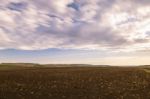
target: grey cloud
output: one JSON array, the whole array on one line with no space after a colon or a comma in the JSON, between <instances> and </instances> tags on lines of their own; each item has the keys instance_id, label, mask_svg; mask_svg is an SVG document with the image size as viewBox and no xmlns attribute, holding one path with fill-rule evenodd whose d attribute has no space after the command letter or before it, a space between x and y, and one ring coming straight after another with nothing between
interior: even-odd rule
<instances>
[{"instance_id":1,"label":"grey cloud","mask_svg":"<svg viewBox=\"0 0 150 99\"><path fill-rule=\"evenodd\" d=\"M14 2L18 0L9 0L4 2L0 8L0 15L3 16L0 20L0 27L2 27L0 33L0 48L10 48L21 49L34 50L52 48L68 48L72 47L74 49L78 48L78 46L85 46L89 48L93 45L93 48L95 45L97 49L101 49L101 47L106 48L121 48L133 46L137 44L145 44L149 43L148 38L141 37L148 34L147 29L145 29L144 25L148 24L149 17L148 13L144 12L137 12L147 5L149 5L149 0L128 0L124 1L116 0L60 0L23 0L16 2Z\"/></svg>"}]
</instances>

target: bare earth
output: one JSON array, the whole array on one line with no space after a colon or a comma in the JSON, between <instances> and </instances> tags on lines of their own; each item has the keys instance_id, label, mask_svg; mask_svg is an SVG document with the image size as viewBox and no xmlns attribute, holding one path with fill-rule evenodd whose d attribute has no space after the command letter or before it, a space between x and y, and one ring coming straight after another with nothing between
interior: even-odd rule
<instances>
[{"instance_id":1,"label":"bare earth","mask_svg":"<svg viewBox=\"0 0 150 99\"><path fill-rule=\"evenodd\" d=\"M0 99L150 99L150 69L145 67L39 67L27 67L11 66L13 67L7 66L1 66L0 69Z\"/></svg>"}]
</instances>

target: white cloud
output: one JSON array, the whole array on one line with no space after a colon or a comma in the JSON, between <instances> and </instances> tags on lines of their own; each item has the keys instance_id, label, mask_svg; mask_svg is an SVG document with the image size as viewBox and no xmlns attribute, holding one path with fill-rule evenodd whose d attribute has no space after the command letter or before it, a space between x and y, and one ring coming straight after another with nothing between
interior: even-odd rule
<instances>
[{"instance_id":1,"label":"white cloud","mask_svg":"<svg viewBox=\"0 0 150 99\"><path fill-rule=\"evenodd\" d=\"M113 49L135 50L139 49L142 50L147 48L150 44L149 40L150 24L150 0L128 0L124 1L118 0L61 0L16 0L1 0L0 9L0 47L5 49L9 48L30 50L34 50L52 48L69 48L76 49L80 48L87 49Z\"/></svg>"}]
</instances>

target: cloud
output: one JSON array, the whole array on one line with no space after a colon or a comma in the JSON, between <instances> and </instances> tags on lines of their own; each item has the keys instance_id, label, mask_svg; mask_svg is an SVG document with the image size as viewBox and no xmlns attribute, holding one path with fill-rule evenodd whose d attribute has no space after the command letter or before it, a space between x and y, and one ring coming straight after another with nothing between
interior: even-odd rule
<instances>
[{"instance_id":1,"label":"cloud","mask_svg":"<svg viewBox=\"0 0 150 99\"><path fill-rule=\"evenodd\" d=\"M25 9L26 9L27 5L26 3L22 2L15 3L13 2L8 5L8 9L16 11L20 11L20 12Z\"/></svg>"},{"instance_id":2,"label":"cloud","mask_svg":"<svg viewBox=\"0 0 150 99\"><path fill-rule=\"evenodd\" d=\"M109 50L107 49L114 50L112 49L119 50L143 50L149 47L150 43L149 39L150 25L150 9L149 4L150 6L150 0L128 0L124 1L116 0L54 0L8 0L2 0L0 6L0 49L6 49L10 48L14 49L35 50L53 48L60 48L83 49L97 49L101 50L102 49Z\"/></svg>"}]
</instances>

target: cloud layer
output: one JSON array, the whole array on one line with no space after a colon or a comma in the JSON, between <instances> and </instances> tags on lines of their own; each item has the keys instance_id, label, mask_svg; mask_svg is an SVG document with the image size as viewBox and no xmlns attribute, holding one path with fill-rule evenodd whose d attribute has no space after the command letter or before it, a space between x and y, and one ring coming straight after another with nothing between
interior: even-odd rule
<instances>
[{"instance_id":1,"label":"cloud layer","mask_svg":"<svg viewBox=\"0 0 150 99\"><path fill-rule=\"evenodd\" d=\"M107 49L116 50L126 50L130 51L135 50L149 50L150 42L150 0L1 0L0 7L0 49L7 49L14 48L12 49L35 50L51 48L60 48L83 49L94 49L109 50Z\"/></svg>"}]
</instances>

